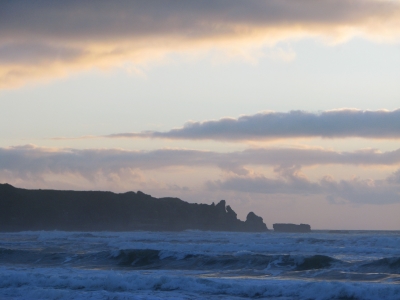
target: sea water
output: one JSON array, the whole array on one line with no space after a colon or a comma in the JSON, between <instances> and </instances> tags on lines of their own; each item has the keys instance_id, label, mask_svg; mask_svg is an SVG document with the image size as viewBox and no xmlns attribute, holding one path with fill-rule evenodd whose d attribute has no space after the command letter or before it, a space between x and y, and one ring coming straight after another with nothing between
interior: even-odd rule
<instances>
[{"instance_id":1,"label":"sea water","mask_svg":"<svg viewBox=\"0 0 400 300\"><path fill-rule=\"evenodd\" d=\"M0 233L0 299L196 299L242 299L246 298L269 299L393 299L400 300L400 231L352 231L344 232L314 231L310 233L246 233L193 231L173 232L80 232L42 231L34 232Z\"/></svg>"}]
</instances>

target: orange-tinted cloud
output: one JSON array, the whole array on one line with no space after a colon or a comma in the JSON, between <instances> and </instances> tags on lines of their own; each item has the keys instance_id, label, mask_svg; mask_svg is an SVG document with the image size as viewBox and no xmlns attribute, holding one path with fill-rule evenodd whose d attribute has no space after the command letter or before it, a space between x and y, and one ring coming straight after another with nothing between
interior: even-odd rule
<instances>
[{"instance_id":1,"label":"orange-tinted cloud","mask_svg":"<svg viewBox=\"0 0 400 300\"><path fill-rule=\"evenodd\" d=\"M119 65L125 62L141 62L159 57L170 51L189 51L214 48L241 48L271 44L284 39L308 36L321 36L335 42L359 35L378 40L397 40L400 36L400 5L399 1L371 0L329 0L323 1L301 0L207 0L201 1L193 0L181 1L177 0L95 1L38 1L17 0L13 1L2 1L0 5L0 87L5 88L19 85L41 78L51 78L94 67L105 68Z\"/></svg>"}]
</instances>

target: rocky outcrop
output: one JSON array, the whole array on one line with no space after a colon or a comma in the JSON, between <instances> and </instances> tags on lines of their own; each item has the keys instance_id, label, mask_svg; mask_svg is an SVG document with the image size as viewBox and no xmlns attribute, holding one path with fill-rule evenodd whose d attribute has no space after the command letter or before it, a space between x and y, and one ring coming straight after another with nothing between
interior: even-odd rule
<instances>
[{"instance_id":1,"label":"rocky outcrop","mask_svg":"<svg viewBox=\"0 0 400 300\"><path fill-rule=\"evenodd\" d=\"M88 231L123 231L140 230L163 231L177 231L190 229L201 230L263 232L268 230L261 217L256 216L252 211L248 215L246 221L240 221L230 206L226 206L225 200L221 200L218 204L203 204L189 203L176 198L155 198L140 191L117 194L110 192L88 191L29 190L16 188L7 184L0 184L0 231L45 230Z\"/></svg>"},{"instance_id":2,"label":"rocky outcrop","mask_svg":"<svg viewBox=\"0 0 400 300\"><path fill-rule=\"evenodd\" d=\"M276 223L278 224L273 224L274 231L279 232L310 232L311 230L311 226L307 224L301 224L299 225L287 223L286 224L280 223Z\"/></svg>"},{"instance_id":3,"label":"rocky outcrop","mask_svg":"<svg viewBox=\"0 0 400 300\"><path fill-rule=\"evenodd\" d=\"M249 231L260 231L260 232L268 230L266 225L263 221L263 219L252 212L249 212L246 218L245 224Z\"/></svg>"}]
</instances>

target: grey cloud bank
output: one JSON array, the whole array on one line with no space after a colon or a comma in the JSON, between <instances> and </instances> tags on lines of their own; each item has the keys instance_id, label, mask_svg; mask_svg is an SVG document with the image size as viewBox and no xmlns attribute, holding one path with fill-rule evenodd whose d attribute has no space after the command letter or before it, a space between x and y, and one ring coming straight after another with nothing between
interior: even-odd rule
<instances>
[{"instance_id":1,"label":"grey cloud bank","mask_svg":"<svg viewBox=\"0 0 400 300\"><path fill-rule=\"evenodd\" d=\"M395 151L382 153L372 150L368 150L352 152L338 152L319 149L251 149L239 152L221 153L191 150L165 149L150 151L127 151L115 149L90 149L86 150L70 149L55 149L41 148L30 145L17 147L0 148L0 178L18 178L22 181L36 179L44 175L55 174L78 176L82 176L90 180L96 180L96 174L121 174L121 180L128 177L129 171L160 169L177 166L192 168L205 168L213 167L222 169L224 179L205 182L207 190L232 191L246 193L295 195L301 196L316 195L324 195L330 202L340 202L342 198L352 203L369 204L388 204L400 202L400 170L381 180L363 180L359 179L343 180L336 180L328 175L315 182L310 181L301 171L301 166L332 164L357 165L391 165L397 167L400 163L400 149ZM276 174L274 178L251 174L246 170L246 165L266 165L273 166Z\"/></svg>"},{"instance_id":2,"label":"grey cloud bank","mask_svg":"<svg viewBox=\"0 0 400 300\"><path fill-rule=\"evenodd\" d=\"M381 110L377 111L370 111L350 109L342 109L315 113L300 111L292 111L287 113L275 112L267 112L243 116L236 119L230 118L200 122L189 122L182 127L165 132L157 132L129 133L113 134L105 136L111 138L156 138L179 139L202 140L223 140L227 141L244 140L255 140L312 137L333 138L342 138L355 137L381 139L400 139L400 109L392 111Z\"/></svg>"},{"instance_id":3,"label":"grey cloud bank","mask_svg":"<svg viewBox=\"0 0 400 300\"><path fill-rule=\"evenodd\" d=\"M3 8L1 34L5 36L13 34L17 37L26 38L28 32L37 38L54 38L58 40L77 40L89 38L93 41L115 40L121 38L133 37L138 38L151 37L167 35L178 35L190 38L217 33L223 33L224 29L213 28L218 23L225 23L234 17L245 20L247 14L247 22L257 23L254 8L252 9L251 1L176 1L172 0L160 1L139 1L96 1L96 3L88 1L42 1L38 2L24 1L9 1ZM207 34L205 29L212 30ZM249 9L253 11L249 16ZM254 19L248 18L253 15ZM27 29L26 25L31 25Z\"/></svg>"},{"instance_id":4,"label":"grey cloud bank","mask_svg":"<svg viewBox=\"0 0 400 300\"><path fill-rule=\"evenodd\" d=\"M343 180L335 180L330 176L326 176L316 182L312 182L296 168L286 169L286 174L280 173L278 178L268 178L262 175L254 176L232 176L223 180L209 181L205 185L211 190L227 190L245 193L274 194L283 194L297 196L325 195L326 199L333 203L340 203L344 200L351 203L362 204L374 204L378 205L387 204L400 203L400 184L392 179L398 175L399 171L388 177L382 180L363 180L359 179Z\"/></svg>"},{"instance_id":5,"label":"grey cloud bank","mask_svg":"<svg viewBox=\"0 0 400 300\"><path fill-rule=\"evenodd\" d=\"M100 1L38 1L14 0L12 1L2 1L0 13L0 38L5 39L50 38L58 40L70 39L113 40L121 36L138 37L170 34L175 35L181 35L191 38L204 35L208 36L216 34L224 35L231 32L240 34L241 29L249 29L249 26L263 26L268 25L285 27L290 24L296 24L298 28L312 24L319 26L333 24L344 25L348 26L373 17L389 19L398 15L400 7L396 1L354 0L328 0L322 1L294 0L272 0L268 1L250 0L189 0L185 1L171 0Z\"/></svg>"},{"instance_id":6,"label":"grey cloud bank","mask_svg":"<svg viewBox=\"0 0 400 300\"><path fill-rule=\"evenodd\" d=\"M272 44L283 39L307 36L328 36L340 40L359 34L380 39L396 40L400 35L400 4L396 1L360 0L328 0L322 1L294 0L272 0L268 1L248 0L190 0L182 1L176 0L94 1L38 1L17 0L0 2L0 87L5 87L22 84L24 80L52 76L93 67L110 67L126 61L138 62L163 53L173 51L185 51L194 47L198 50L204 47L226 46L230 42L239 43Z\"/></svg>"},{"instance_id":7,"label":"grey cloud bank","mask_svg":"<svg viewBox=\"0 0 400 300\"><path fill-rule=\"evenodd\" d=\"M380 152L376 150L363 150L352 152L339 152L321 149L271 148L250 149L238 152L222 153L207 151L176 149L164 149L149 151L128 151L117 149L84 149L86 150L64 148L60 149L45 148L29 145L13 147L0 148L0 171L4 170L22 173L41 173L45 172L62 173L66 172L88 174L101 170L108 172L116 172L121 169L130 168L147 170L178 166L197 167L207 166L220 168L227 171L242 172L244 166L249 165L281 166L286 168L292 166L307 166L332 164L353 165L384 165L388 166L400 164L400 149L388 152Z\"/></svg>"}]
</instances>

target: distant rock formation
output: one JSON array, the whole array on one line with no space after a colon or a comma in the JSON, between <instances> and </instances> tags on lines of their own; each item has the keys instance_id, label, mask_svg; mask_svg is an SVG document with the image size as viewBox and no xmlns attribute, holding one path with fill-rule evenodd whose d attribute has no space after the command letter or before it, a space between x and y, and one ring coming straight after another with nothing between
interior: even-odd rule
<instances>
[{"instance_id":1,"label":"distant rock formation","mask_svg":"<svg viewBox=\"0 0 400 300\"><path fill-rule=\"evenodd\" d=\"M299 225L287 223L286 224L282 223L275 223L277 224L273 224L274 231L279 232L310 232L311 230L311 226L307 224L301 224Z\"/></svg>"},{"instance_id":2,"label":"distant rock formation","mask_svg":"<svg viewBox=\"0 0 400 300\"><path fill-rule=\"evenodd\" d=\"M139 230L162 231L178 231L190 229L199 230L257 232L264 232L268 230L262 219L250 211L245 222L237 219L237 215L230 206L226 206L225 200L221 200L217 205L197 204L188 203L177 198L154 198L139 191L116 194L111 192L89 191L26 190L14 187L8 184L0 184L0 231L47 230L82 231L128 231Z\"/></svg>"}]
</instances>

